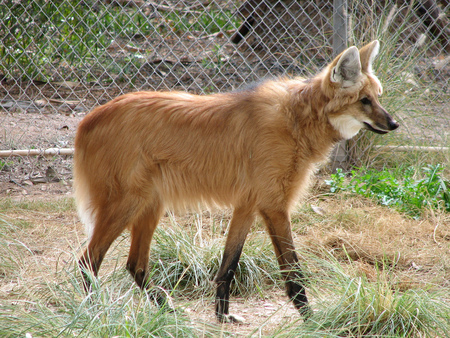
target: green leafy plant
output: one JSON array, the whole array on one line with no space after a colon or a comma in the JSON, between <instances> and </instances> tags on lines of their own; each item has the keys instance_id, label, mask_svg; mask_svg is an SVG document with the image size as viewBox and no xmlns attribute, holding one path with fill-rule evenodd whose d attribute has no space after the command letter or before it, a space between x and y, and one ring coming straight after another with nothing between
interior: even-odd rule
<instances>
[{"instance_id":1,"label":"green leafy plant","mask_svg":"<svg viewBox=\"0 0 450 338\"><path fill-rule=\"evenodd\" d=\"M111 4L88 1L82 3L77 0L61 0L57 1L37 0L11 1L7 0L0 7L0 73L9 78L19 77L44 81L52 80L56 73L60 75L66 72L61 68L85 70L82 76L88 81L96 80L89 74L93 71L118 75L118 81L129 81L127 76L134 77L146 59L137 53L121 57L107 51L112 42L131 44L137 39L150 38L158 30L160 34L184 34L188 32L195 34L212 34L233 29L239 26L240 21L231 10L213 6L207 11L171 11L160 17L149 18L142 10L124 8ZM67 80L80 80L73 71L68 73L72 78L63 78ZM55 67L61 67L55 73ZM220 67L220 56L218 62Z\"/></svg>"},{"instance_id":2,"label":"green leafy plant","mask_svg":"<svg viewBox=\"0 0 450 338\"><path fill-rule=\"evenodd\" d=\"M188 31L195 31L207 34L212 34L223 31L234 29L240 25L240 22L232 11L221 8L215 8L203 12L199 15L194 12L190 13L181 11L171 11L166 15L166 19L174 32L181 34Z\"/></svg>"},{"instance_id":3,"label":"green leafy plant","mask_svg":"<svg viewBox=\"0 0 450 338\"><path fill-rule=\"evenodd\" d=\"M414 217L420 216L424 209L429 208L436 209L440 208L450 212L450 182L442 177L442 173L444 168L441 164L425 166L418 171L412 167L401 168L394 171L384 170L380 171L376 170L353 170L348 181L343 171L338 169L336 173L331 175L331 179L325 182L330 186L330 191L334 193L340 190L346 191L350 191L357 194L376 199L380 204L393 207Z\"/></svg>"},{"instance_id":4,"label":"green leafy plant","mask_svg":"<svg viewBox=\"0 0 450 338\"><path fill-rule=\"evenodd\" d=\"M11 77L21 76L45 81L54 71L52 64L65 64L82 68L92 68L92 59L99 59L101 63L108 64L106 49L114 39L119 38L131 39L140 36L146 36L154 32L154 25L140 12L129 13L116 6L98 3L95 11L91 10L92 5L84 5L76 0L50 1L39 0L17 1L7 1L0 7L0 36L3 36L0 45L0 71Z\"/></svg>"},{"instance_id":5,"label":"green leafy plant","mask_svg":"<svg viewBox=\"0 0 450 338\"><path fill-rule=\"evenodd\" d=\"M0 160L0 171L5 170L11 165L14 163L12 161L8 161Z\"/></svg>"}]
</instances>

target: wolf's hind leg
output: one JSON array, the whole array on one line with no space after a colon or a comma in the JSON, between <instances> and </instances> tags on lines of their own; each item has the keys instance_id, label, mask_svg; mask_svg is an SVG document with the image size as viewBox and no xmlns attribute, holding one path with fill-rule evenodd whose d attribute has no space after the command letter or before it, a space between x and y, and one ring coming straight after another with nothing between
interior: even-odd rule
<instances>
[{"instance_id":1,"label":"wolf's hind leg","mask_svg":"<svg viewBox=\"0 0 450 338\"><path fill-rule=\"evenodd\" d=\"M146 290L148 286L148 267L150 244L155 230L158 224L163 209L157 205L153 205L145 210L131 227L131 244L126 267L129 272L135 280L136 283L141 289Z\"/></svg>"},{"instance_id":2,"label":"wolf's hind leg","mask_svg":"<svg viewBox=\"0 0 450 338\"><path fill-rule=\"evenodd\" d=\"M95 224L92 235L87 248L84 252L78 263L83 277L83 284L86 292L91 292L91 281L88 272L91 271L96 278L97 275L105 255L112 243L125 229L127 225L127 220L121 213L110 211L113 210L118 210L113 207L116 206L112 204L110 208L104 208L99 210L96 216Z\"/></svg>"},{"instance_id":3,"label":"wolf's hind leg","mask_svg":"<svg viewBox=\"0 0 450 338\"><path fill-rule=\"evenodd\" d=\"M145 291L161 306L168 304L170 308L172 306L171 301L163 290L158 288L153 288L149 281L148 268L150 245L153 235L162 214L163 210L159 203L152 203L131 226L131 244L126 267L138 286Z\"/></svg>"}]
</instances>

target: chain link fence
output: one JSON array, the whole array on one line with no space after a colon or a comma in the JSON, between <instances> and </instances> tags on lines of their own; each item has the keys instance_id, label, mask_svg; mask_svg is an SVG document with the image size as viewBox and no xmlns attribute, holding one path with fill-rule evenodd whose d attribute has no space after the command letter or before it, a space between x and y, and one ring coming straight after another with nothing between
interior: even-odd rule
<instances>
[{"instance_id":1,"label":"chain link fence","mask_svg":"<svg viewBox=\"0 0 450 338\"><path fill-rule=\"evenodd\" d=\"M379 137L364 132L356 139L343 146L345 165L360 165L372 162L386 151L405 150L405 145L426 151L448 153L450 109L449 99L450 51L449 1L355 1L253 0L243 1L221 0L198 1L184 0L151 1L145 0L0 0L0 186L0 194L7 190L7 181L21 187L25 184L71 179L71 150L77 125L92 108L126 92L141 90L183 90L200 94L233 90L267 77L282 75L307 77L316 74L346 45L361 45L376 38L383 44L374 68L384 85L385 93L381 103L401 122L402 129L388 136Z\"/></svg>"}]
</instances>

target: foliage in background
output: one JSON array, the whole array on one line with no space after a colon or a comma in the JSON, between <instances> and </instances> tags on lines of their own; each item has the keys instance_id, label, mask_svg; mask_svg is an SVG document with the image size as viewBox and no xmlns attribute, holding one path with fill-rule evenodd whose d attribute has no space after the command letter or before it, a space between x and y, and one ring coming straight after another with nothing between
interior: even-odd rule
<instances>
[{"instance_id":1,"label":"foliage in background","mask_svg":"<svg viewBox=\"0 0 450 338\"><path fill-rule=\"evenodd\" d=\"M325 181L329 186L332 193L340 191L347 191L375 199L382 205L392 206L405 213L411 216L416 217L420 216L423 211L428 208L437 209L442 208L450 213L450 182L442 177L444 166L439 165L430 165L423 167L419 171L412 167L401 167L396 170L382 170L368 169L352 170L348 181L342 170L338 169L335 174L331 174L331 179Z\"/></svg>"},{"instance_id":2,"label":"foliage in background","mask_svg":"<svg viewBox=\"0 0 450 338\"><path fill-rule=\"evenodd\" d=\"M125 72L135 76L145 59L141 51L132 56L113 59L107 49L113 43L121 44L121 39L129 44L144 38L151 38L156 33L163 35L182 34L188 31L197 31L203 34L211 34L235 28L240 23L229 10L225 10L211 6L209 11L203 11L201 15L175 10L154 16L149 16L140 9L131 8L125 9L113 2L108 4L98 1L61 0L57 1L36 0L16 1L3 1L0 7L0 73L8 78L20 77L44 81L61 71L60 65L85 69L86 81L92 81L96 76L89 76L94 66L102 73L118 74L116 72ZM67 80L72 80L64 74L57 74Z\"/></svg>"}]
</instances>

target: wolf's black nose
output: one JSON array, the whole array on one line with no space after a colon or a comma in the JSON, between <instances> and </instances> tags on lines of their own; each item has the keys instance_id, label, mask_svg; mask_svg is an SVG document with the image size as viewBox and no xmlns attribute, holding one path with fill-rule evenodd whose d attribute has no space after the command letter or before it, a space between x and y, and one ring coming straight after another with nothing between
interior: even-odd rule
<instances>
[{"instance_id":1,"label":"wolf's black nose","mask_svg":"<svg viewBox=\"0 0 450 338\"><path fill-rule=\"evenodd\" d=\"M394 130L398 128L399 126L399 124L394 120L390 120L392 121L389 121L388 125L390 130Z\"/></svg>"}]
</instances>

